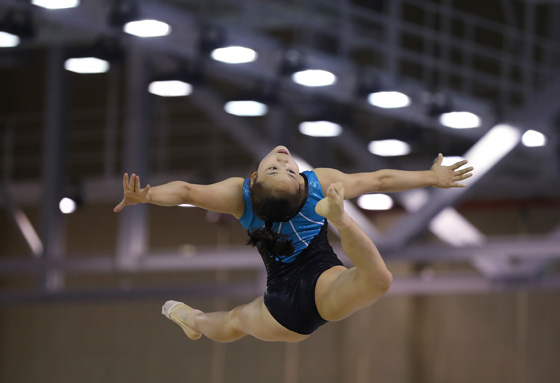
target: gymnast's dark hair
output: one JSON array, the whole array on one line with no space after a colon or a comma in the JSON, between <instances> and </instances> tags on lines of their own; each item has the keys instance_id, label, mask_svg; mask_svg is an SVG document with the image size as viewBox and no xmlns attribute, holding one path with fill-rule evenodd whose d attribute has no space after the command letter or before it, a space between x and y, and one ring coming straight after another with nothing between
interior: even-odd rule
<instances>
[{"instance_id":1,"label":"gymnast's dark hair","mask_svg":"<svg viewBox=\"0 0 560 383\"><path fill-rule=\"evenodd\" d=\"M265 222L265 225L248 233L250 237L247 243L256 247L262 255L266 255L272 258L279 256L288 256L293 254L294 248L291 240L288 235L283 234L272 231L272 226L273 222L286 222L297 215L306 199L304 194L306 193L307 189L294 194L287 193L280 195L271 194L261 183L255 181L251 187L250 195L253 212L257 217Z\"/></svg>"}]
</instances>

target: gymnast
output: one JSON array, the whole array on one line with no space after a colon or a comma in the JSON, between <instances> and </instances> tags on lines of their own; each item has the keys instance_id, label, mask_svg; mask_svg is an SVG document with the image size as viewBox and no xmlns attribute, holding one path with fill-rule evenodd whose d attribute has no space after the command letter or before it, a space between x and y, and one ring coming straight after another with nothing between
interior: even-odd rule
<instances>
[{"instance_id":1,"label":"gymnast","mask_svg":"<svg viewBox=\"0 0 560 383\"><path fill-rule=\"evenodd\" d=\"M197 340L203 335L218 342L231 342L248 335L267 341L299 342L305 339L319 327L329 321L338 321L373 303L388 291L392 282L392 276L375 245L344 209L344 201L370 192L395 192L430 186L441 188L464 187L460 182L472 176L473 167L461 168L468 162L464 160L449 166L442 166L443 157L440 153L429 171L382 170L371 172L347 174L335 169L322 168L301 172L286 146L276 146L260 163L257 170L247 179L235 177L209 185L201 185L178 181L152 187L141 188L139 176L123 174L124 199L113 209L117 213L130 204L148 203L164 206L191 204L210 211L230 214L237 218L250 236L248 243L256 246L264 262L267 273L267 288L265 293L251 302L224 312L203 312L178 301L167 301L162 308L162 314L179 325L190 339ZM354 266L347 269L337 257L327 239L327 226L330 222L338 231L343 250Z\"/></svg>"}]
</instances>

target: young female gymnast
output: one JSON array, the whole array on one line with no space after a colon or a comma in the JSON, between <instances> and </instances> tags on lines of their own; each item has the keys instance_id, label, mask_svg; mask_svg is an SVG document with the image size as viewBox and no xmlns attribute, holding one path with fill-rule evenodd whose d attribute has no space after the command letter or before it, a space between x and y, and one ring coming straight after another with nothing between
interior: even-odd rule
<instances>
[{"instance_id":1,"label":"young female gymnast","mask_svg":"<svg viewBox=\"0 0 560 383\"><path fill-rule=\"evenodd\" d=\"M249 243L257 247L267 269L267 289L264 295L247 304L236 307L230 311L206 313L175 301L167 301L162 308L163 314L181 327L189 339L197 339L204 335L219 342L230 342L248 335L267 341L297 342L305 339L315 330L326 322L342 320L354 312L371 304L387 292L391 285L392 277L375 245L344 210L343 201L371 192L394 192L429 186L441 188L465 187L457 182L472 176L472 167L460 169L467 161L458 162L451 166L441 166L443 158L441 153L429 171L378 170L374 172L347 174L331 168L320 168L300 173L297 165L286 146L277 146L265 157L250 178L230 178L211 185L199 185L177 181L158 186L141 188L139 176L123 174L124 199L113 210L118 212L128 205L143 203L171 206L187 203L212 211L231 214L237 218L250 235ZM327 241L327 222L335 226L339 233L343 250L355 266L348 269L342 265Z\"/></svg>"}]
</instances>

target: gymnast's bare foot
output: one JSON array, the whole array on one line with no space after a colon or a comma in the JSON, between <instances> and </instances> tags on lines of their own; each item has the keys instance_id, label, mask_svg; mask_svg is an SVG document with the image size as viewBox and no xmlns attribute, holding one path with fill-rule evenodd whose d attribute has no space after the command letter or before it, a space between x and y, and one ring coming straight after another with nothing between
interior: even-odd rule
<instances>
[{"instance_id":1,"label":"gymnast's bare foot","mask_svg":"<svg viewBox=\"0 0 560 383\"><path fill-rule=\"evenodd\" d=\"M318 202L315 209L317 213L328 219L333 225L339 229L342 229L350 224L350 218L346 213L344 209L344 185L342 182L338 182L330 185L327 190L326 197Z\"/></svg>"},{"instance_id":2,"label":"gymnast's bare foot","mask_svg":"<svg viewBox=\"0 0 560 383\"><path fill-rule=\"evenodd\" d=\"M194 316L202 311L194 309L189 306L185 305L184 303L170 300L165 303L162 308L162 314L180 326L188 337L193 340L198 340L201 336L201 332L195 329L192 323Z\"/></svg>"}]
</instances>

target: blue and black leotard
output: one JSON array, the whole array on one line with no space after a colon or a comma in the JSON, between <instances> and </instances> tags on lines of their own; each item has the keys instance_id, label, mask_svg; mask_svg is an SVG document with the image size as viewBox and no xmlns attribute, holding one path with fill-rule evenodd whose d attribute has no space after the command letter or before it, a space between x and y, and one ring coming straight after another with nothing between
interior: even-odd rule
<instances>
[{"instance_id":1,"label":"blue and black leotard","mask_svg":"<svg viewBox=\"0 0 560 383\"><path fill-rule=\"evenodd\" d=\"M327 235L327 220L315 212L315 206L324 196L321 185L314 171L306 171L301 174L305 180L307 191L307 199L297 215L287 222L274 222L271 230L289 235L291 239L295 249L292 255L284 257L276 257L272 259L267 255L261 254L267 270L267 290L264 296L264 303L274 318L281 324L288 329L301 334L309 334L326 322L320 315L317 309L315 301L315 287L320 274L334 266L342 265L328 242ZM244 228L250 232L265 225L263 221L257 218L253 212L250 197L249 178L244 181L243 192L245 204L245 210L240 220Z\"/></svg>"}]
</instances>

